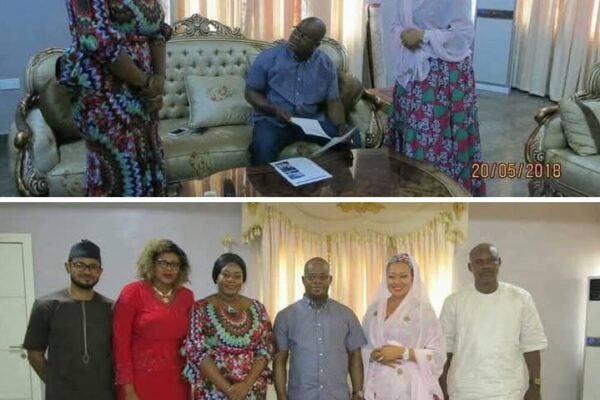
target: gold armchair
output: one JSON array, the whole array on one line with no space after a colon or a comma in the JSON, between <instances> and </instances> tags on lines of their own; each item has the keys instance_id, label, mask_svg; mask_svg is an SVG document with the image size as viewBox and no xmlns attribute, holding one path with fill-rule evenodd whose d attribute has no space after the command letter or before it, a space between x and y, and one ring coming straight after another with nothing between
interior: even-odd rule
<instances>
[{"instance_id":1,"label":"gold armchair","mask_svg":"<svg viewBox=\"0 0 600 400\"><path fill-rule=\"evenodd\" d=\"M600 155L580 156L570 148L563 131L559 114L559 105L548 107L542 108L534 117L538 125L531 134L525 146L525 158L528 163L538 163L544 166L541 171L551 170L553 165L560 164L560 177L550 177L546 176L528 180L530 196L600 196ZM584 90L576 93L571 98L581 100L600 99L600 62L593 67Z\"/></svg>"}]
</instances>

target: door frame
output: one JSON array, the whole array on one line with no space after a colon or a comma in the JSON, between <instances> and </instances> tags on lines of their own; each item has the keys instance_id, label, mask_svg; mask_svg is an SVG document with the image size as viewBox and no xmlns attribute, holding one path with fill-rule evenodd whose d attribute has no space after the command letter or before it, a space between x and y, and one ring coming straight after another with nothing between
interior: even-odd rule
<instances>
[{"instance_id":1,"label":"door frame","mask_svg":"<svg viewBox=\"0 0 600 400\"><path fill-rule=\"evenodd\" d=\"M31 234L22 234L0 233L0 242L20 244L22 247L22 253L24 280L26 312L26 319L29 320L32 307L36 298L35 296L34 271L33 260L32 241ZM35 372L31 369L30 382L32 394L32 400L42 400L42 387L41 381Z\"/></svg>"}]
</instances>

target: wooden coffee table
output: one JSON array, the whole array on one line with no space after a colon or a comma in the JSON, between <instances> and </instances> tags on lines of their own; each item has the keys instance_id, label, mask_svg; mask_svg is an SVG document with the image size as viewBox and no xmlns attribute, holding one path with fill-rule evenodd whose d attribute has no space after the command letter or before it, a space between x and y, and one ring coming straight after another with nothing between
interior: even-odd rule
<instances>
[{"instance_id":1,"label":"wooden coffee table","mask_svg":"<svg viewBox=\"0 0 600 400\"><path fill-rule=\"evenodd\" d=\"M174 184L169 190L172 195L184 197L224 196L224 182L230 180L235 191L235 196L242 197L419 197L446 197L453 196L466 197L470 195L463 187L446 175L428 164L416 161L400 155L386 148L378 149L359 149L331 152L314 160L334 177L333 178L294 188L269 165L257 167L244 167L222 171L201 179L191 179Z\"/></svg>"}]
</instances>

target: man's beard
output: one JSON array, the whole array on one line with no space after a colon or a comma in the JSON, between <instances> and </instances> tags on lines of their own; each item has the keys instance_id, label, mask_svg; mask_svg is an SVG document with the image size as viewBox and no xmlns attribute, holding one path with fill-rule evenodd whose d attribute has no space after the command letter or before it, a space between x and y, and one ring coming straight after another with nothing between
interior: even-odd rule
<instances>
[{"instance_id":1,"label":"man's beard","mask_svg":"<svg viewBox=\"0 0 600 400\"><path fill-rule=\"evenodd\" d=\"M98 282L98 280L95 281L89 284L84 283L76 281L72 275L71 278L71 283L80 289L84 290L88 290L93 289L93 288Z\"/></svg>"}]
</instances>

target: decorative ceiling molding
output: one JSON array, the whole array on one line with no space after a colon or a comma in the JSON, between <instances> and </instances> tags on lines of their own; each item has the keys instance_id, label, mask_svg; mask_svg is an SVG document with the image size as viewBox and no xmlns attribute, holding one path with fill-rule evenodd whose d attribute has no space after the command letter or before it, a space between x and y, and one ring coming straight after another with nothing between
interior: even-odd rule
<instances>
[{"instance_id":1,"label":"decorative ceiling molding","mask_svg":"<svg viewBox=\"0 0 600 400\"><path fill-rule=\"evenodd\" d=\"M404 241L403 238L429 230L434 226L443 225L448 241L457 244L464 244L468 229L468 205L463 203L358 203L247 203L243 206L242 219L242 238L245 243L262 236L262 231L267 221L280 220L300 233L320 235L325 239L330 236L334 241L337 236L351 234L359 237L376 234L382 241L393 243Z\"/></svg>"},{"instance_id":2,"label":"decorative ceiling molding","mask_svg":"<svg viewBox=\"0 0 600 400\"><path fill-rule=\"evenodd\" d=\"M351 213L353 212L357 213L362 214L370 212L376 214L378 214L381 210L385 209L385 205L381 203L369 203L366 202L362 203L337 203L337 207L338 207L343 211L347 213Z\"/></svg>"}]
</instances>

